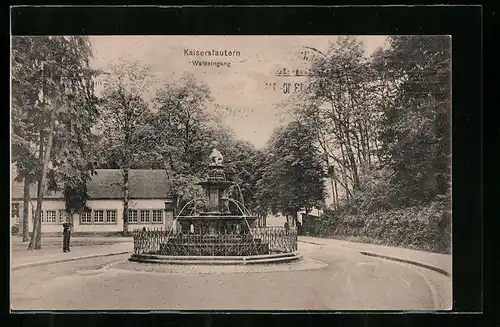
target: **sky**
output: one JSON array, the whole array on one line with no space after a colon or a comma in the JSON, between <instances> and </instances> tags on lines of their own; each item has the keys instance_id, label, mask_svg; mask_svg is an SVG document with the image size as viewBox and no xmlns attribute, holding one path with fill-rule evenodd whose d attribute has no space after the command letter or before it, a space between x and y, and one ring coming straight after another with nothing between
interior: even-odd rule
<instances>
[{"instance_id":1,"label":"sky","mask_svg":"<svg viewBox=\"0 0 500 327\"><path fill-rule=\"evenodd\" d=\"M295 89L299 90L301 82L305 81L308 77L284 77L276 76L276 72L284 68L291 70L308 68L311 64L301 58L307 47L313 47L325 53L331 42L335 42L337 36L276 36L271 36L90 36L94 55L92 63L93 68L105 68L110 64L121 59L139 62L149 67L157 81L153 88L157 88L164 84L177 80L186 72L192 73L198 81L208 84L215 102L223 108L232 108L222 112L224 122L233 129L238 138L250 142L258 148L264 147L275 128L279 126L283 119L283 111L279 109L278 104L292 95ZM365 44L367 56L385 43L386 36L357 36ZM215 66L195 65L201 61L220 62L219 67ZM204 52L224 51L228 51L222 56L207 56ZM290 83L290 91L286 94L287 88L283 83ZM203 56L195 51L203 51Z\"/></svg>"}]
</instances>

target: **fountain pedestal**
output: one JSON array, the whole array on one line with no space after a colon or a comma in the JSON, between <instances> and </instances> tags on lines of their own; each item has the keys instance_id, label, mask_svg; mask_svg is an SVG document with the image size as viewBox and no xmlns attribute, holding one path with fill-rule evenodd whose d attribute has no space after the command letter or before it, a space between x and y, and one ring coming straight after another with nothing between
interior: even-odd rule
<instances>
[{"instance_id":1,"label":"fountain pedestal","mask_svg":"<svg viewBox=\"0 0 500 327\"><path fill-rule=\"evenodd\" d=\"M203 187L203 206L199 207L197 215L193 216L179 216L178 219L181 225L183 231L189 231L194 227L194 234L207 235L214 235L227 233L244 232L249 232L249 226L253 226L257 217L248 215L247 216L243 210L238 213L231 212L229 205L230 201L228 192L229 188L233 183L226 180L223 165L221 164L212 163L208 166L209 170L207 180L197 183Z\"/></svg>"}]
</instances>

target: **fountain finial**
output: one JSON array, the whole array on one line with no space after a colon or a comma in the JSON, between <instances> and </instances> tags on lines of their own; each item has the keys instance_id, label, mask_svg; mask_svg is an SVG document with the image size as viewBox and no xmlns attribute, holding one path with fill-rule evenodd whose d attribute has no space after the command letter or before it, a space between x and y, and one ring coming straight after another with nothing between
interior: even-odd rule
<instances>
[{"instance_id":1,"label":"fountain finial","mask_svg":"<svg viewBox=\"0 0 500 327\"><path fill-rule=\"evenodd\" d=\"M223 157L221 153L215 148L213 148L212 152L209 157L211 164L217 165L218 166L222 165L223 161Z\"/></svg>"}]
</instances>

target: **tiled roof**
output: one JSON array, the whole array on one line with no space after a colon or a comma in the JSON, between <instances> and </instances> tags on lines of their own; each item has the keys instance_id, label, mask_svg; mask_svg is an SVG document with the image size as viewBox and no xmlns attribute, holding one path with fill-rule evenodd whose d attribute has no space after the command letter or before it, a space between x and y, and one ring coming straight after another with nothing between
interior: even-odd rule
<instances>
[{"instance_id":1,"label":"tiled roof","mask_svg":"<svg viewBox=\"0 0 500 327\"><path fill-rule=\"evenodd\" d=\"M131 169L129 172L129 195L130 199L165 199L168 197L167 176L164 170L155 170ZM118 169L96 169L97 175L93 176L91 181L87 185L90 199L123 199L123 194L122 188L123 180L122 171ZM23 199L23 184L13 181L12 184L12 199ZM47 192L44 197L46 199L63 199L62 192ZM31 185L30 190L30 197L36 200L36 185ZM11 177L15 177L14 173Z\"/></svg>"}]
</instances>

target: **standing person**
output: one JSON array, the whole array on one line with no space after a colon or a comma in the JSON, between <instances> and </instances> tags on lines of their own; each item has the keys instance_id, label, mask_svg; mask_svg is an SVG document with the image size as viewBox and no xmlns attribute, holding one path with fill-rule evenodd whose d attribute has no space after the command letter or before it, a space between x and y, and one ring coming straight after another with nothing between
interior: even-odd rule
<instances>
[{"instance_id":1,"label":"standing person","mask_svg":"<svg viewBox=\"0 0 500 327\"><path fill-rule=\"evenodd\" d=\"M284 225L285 231L286 234L288 235L290 228L288 221L286 221Z\"/></svg>"},{"instance_id":2,"label":"standing person","mask_svg":"<svg viewBox=\"0 0 500 327\"><path fill-rule=\"evenodd\" d=\"M71 228L70 230L71 224L67 223L64 223L63 226L63 252L70 252L70 246Z\"/></svg>"}]
</instances>

